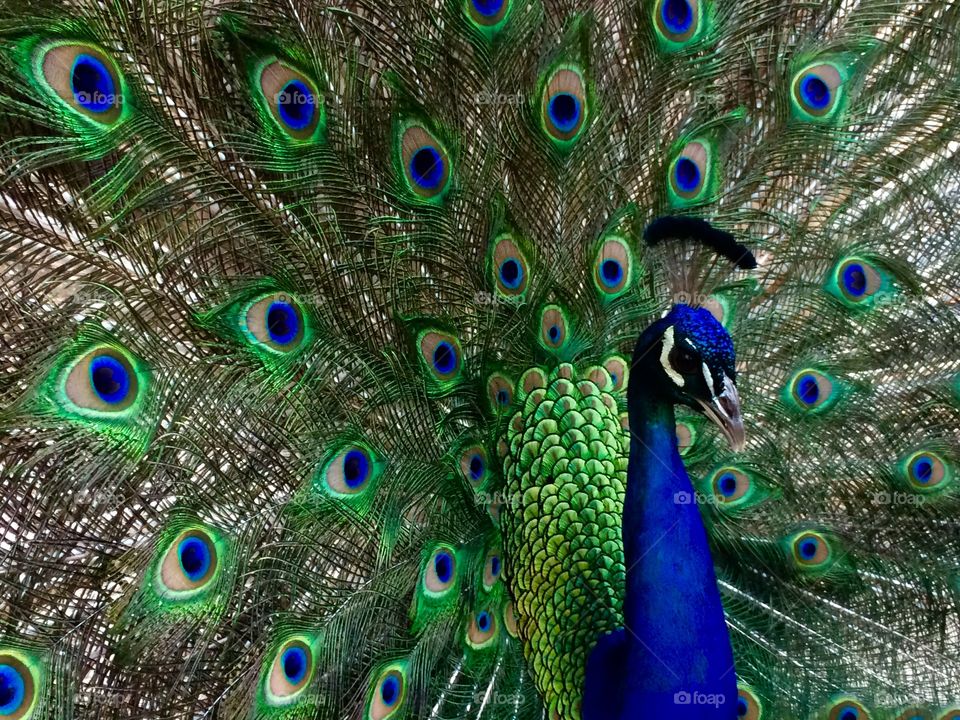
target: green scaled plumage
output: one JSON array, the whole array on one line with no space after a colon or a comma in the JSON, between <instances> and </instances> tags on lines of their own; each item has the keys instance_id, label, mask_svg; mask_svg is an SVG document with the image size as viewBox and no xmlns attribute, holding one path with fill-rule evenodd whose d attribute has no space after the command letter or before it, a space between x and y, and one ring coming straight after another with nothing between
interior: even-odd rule
<instances>
[{"instance_id":1,"label":"green scaled plumage","mask_svg":"<svg viewBox=\"0 0 960 720\"><path fill-rule=\"evenodd\" d=\"M586 659L599 636L623 624L625 558L620 526L630 438L625 407L636 337L676 302L708 308L734 338L748 445L735 456L705 417L678 407L676 437L695 490L673 501L697 504L707 530L735 656L741 718L954 718L960 697L960 444L960 120L960 6L953 2L823 2L415 0L227 0L217 3L0 1L0 396L0 718L440 718L579 719ZM642 230L662 214L705 219L754 250L760 267L743 272L686 241L646 247Z\"/></svg>"}]
</instances>

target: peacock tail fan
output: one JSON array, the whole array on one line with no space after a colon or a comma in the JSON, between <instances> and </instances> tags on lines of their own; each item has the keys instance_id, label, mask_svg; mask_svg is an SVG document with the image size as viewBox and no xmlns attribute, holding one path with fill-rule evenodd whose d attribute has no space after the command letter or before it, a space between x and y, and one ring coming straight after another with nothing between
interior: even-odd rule
<instances>
[{"instance_id":1,"label":"peacock tail fan","mask_svg":"<svg viewBox=\"0 0 960 720\"><path fill-rule=\"evenodd\" d=\"M621 528L630 440L625 403L635 339L674 305L708 309L733 339L748 442L736 455L701 414L679 410L675 435L696 492L674 501L697 504L706 529L734 653L739 697L729 718L954 718L960 701L960 290L960 7L951 2L741 3L717 0L542 0L117 2L0 2L0 524L0 718L580 718L586 658L600 637L623 625L625 559Z\"/></svg>"}]
</instances>

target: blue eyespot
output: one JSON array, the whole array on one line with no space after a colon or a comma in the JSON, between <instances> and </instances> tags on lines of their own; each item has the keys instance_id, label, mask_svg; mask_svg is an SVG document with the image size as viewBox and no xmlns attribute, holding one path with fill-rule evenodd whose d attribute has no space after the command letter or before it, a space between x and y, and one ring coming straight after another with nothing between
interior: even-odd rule
<instances>
[{"instance_id":1,"label":"blue eyespot","mask_svg":"<svg viewBox=\"0 0 960 720\"><path fill-rule=\"evenodd\" d=\"M900 472L904 473L906 480L912 490L923 493L933 493L943 491L952 485L954 478L954 470L950 463L933 451L923 450L911 454L901 460L900 465Z\"/></svg>"},{"instance_id":2,"label":"blue eyespot","mask_svg":"<svg viewBox=\"0 0 960 720\"><path fill-rule=\"evenodd\" d=\"M343 499L352 496L358 497L367 492L375 475L379 470L376 457L365 446L354 444L342 447L325 462L317 479L321 482L316 487L323 492L331 491Z\"/></svg>"},{"instance_id":3,"label":"blue eyespot","mask_svg":"<svg viewBox=\"0 0 960 720\"><path fill-rule=\"evenodd\" d=\"M510 397L508 391L504 389L500 389L497 393L496 397L498 405L505 406L509 405L510 401Z\"/></svg>"},{"instance_id":4,"label":"blue eyespot","mask_svg":"<svg viewBox=\"0 0 960 720\"><path fill-rule=\"evenodd\" d=\"M382 680L380 690L381 699L384 705L391 707L396 703L400 696L401 687L399 678L395 674L390 674Z\"/></svg>"},{"instance_id":5,"label":"blue eyespot","mask_svg":"<svg viewBox=\"0 0 960 720\"><path fill-rule=\"evenodd\" d=\"M441 183L444 177L444 161L438 150L431 146L425 146L416 151L411 158L409 165L410 174L416 184L427 190L436 189Z\"/></svg>"},{"instance_id":6,"label":"blue eyespot","mask_svg":"<svg viewBox=\"0 0 960 720\"><path fill-rule=\"evenodd\" d=\"M743 697L739 697L737 703L737 713L738 717L744 717L748 714L749 708L747 702Z\"/></svg>"},{"instance_id":7,"label":"blue eyespot","mask_svg":"<svg viewBox=\"0 0 960 720\"><path fill-rule=\"evenodd\" d=\"M12 716L23 706L27 690L25 681L19 670L10 664L0 664L0 717Z\"/></svg>"},{"instance_id":8,"label":"blue eyespot","mask_svg":"<svg viewBox=\"0 0 960 720\"><path fill-rule=\"evenodd\" d=\"M693 21L693 9L686 0L664 0L661 6L661 16L664 24L669 31L677 35L681 35L687 32L690 28Z\"/></svg>"},{"instance_id":9,"label":"blue eyespot","mask_svg":"<svg viewBox=\"0 0 960 720\"><path fill-rule=\"evenodd\" d=\"M708 138L700 137L685 143L669 167L668 176L668 184L671 191L670 203L675 206L684 206L702 201L715 191L715 183L708 183L713 174L715 151L714 145Z\"/></svg>"},{"instance_id":10,"label":"blue eyespot","mask_svg":"<svg viewBox=\"0 0 960 720\"><path fill-rule=\"evenodd\" d=\"M839 385L829 376L819 370L809 369L802 369L793 376L785 388L785 397L791 401L798 409L806 413L818 413L826 410L835 404L841 394Z\"/></svg>"},{"instance_id":11,"label":"blue eyespot","mask_svg":"<svg viewBox=\"0 0 960 720\"><path fill-rule=\"evenodd\" d=\"M197 582L207 575L211 564L211 557L209 549L203 541L196 537L187 537L179 543L178 552L180 564L188 579L192 582Z\"/></svg>"},{"instance_id":12,"label":"blue eyespot","mask_svg":"<svg viewBox=\"0 0 960 720\"><path fill-rule=\"evenodd\" d=\"M498 292L509 297L518 297L525 292L528 281L528 266L527 261L513 237L508 232L498 236L491 247L490 258L491 273Z\"/></svg>"},{"instance_id":13,"label":"blue eyespot","mask_svg":"<svg viewBox=\"0 0 960 720\"><path fill-rule=\"evenodd\" d=\"M433 353L433 366L440 374L445 375L452 373L455 369L457 364L456 351L451 344L445 341L441 341L436 346Z\"/></svg>"},{"instance_id":14,"label":"blue eyespot","mask_svg":"<svg viewBox=\"0 0 960 720\"><path fill-rule=\"evenodd\" d=\"M370 462L366 454L359 450L350 450L344 455L343 464L343 478L346 485L351 489L355 489L361 486L369 479L370 473Z\"/></svg>"},{"instance_id":15,"label":"blue eyespot","mask_svg":"<svg viewBox=\"0 0 960 720\"><path fill-rule=\"evenodd\" d=\"M859 712L855 709L851 708L847 708L842 710L837 716L837 720L858 720L860 716Z\"/></svg>"},{"instance_id":16,"label":"blue eyespot","mask_svg":"<svg viewBox=\"0 0 960 720\"><path fill-rule=\"evenodd\" d=\"M488 611L483 611L476 617L476 624L478 629L482 632L488 632L491 626L491 617Z\"/></svg>"},{"instance_id":17,"label":"blue eyespot","mask_svg":"<svg viewBox=\"0 0 960 720\"><path fill-rule=\"evenodd\" d=\"M474 454L469 461L469 471L470 479L475 482L480 480L483 476L485 471L485 463L483 457L478 454Z\"/></svg>"},{"instance_id":18,"label":"blue eyespot","mask_svg":"<svg viewBox=\"0 0 960 720\"><path fill-rule=\"evenodd\" d=\"M842 280L844 288L852 297L861 297L867 291L867 276L864 267L859 263L850 263L843 268L842 275Z\"/></svg>"},{"instance_id":19,"label":"blue eyespot","mask_svg":"<svg viewBox=\"0 0 960 720\"><path fill-rule=\"evenodd\" d=\"M461 368L460 344L454 336L432 330L427 330L419 335L418 342L422 358L426 368L435 380L440 382L442 388L445 384L455 382Z\"/></svg>"},{"instance_id":20,"label":"blue eyespot","mask_svg":"<svg viewBox=\"0 0 960 720\"><path fill-rule=\"evenodd\" d=\"M632 254L625 239L618 236L610 236L599 245L594 262L594 281L604 300L611 300L620 296L628 289L632 270Z\"/></svg>"},{"instance_id":21,"label":"blue eyespot","mask_svg":"<svg viewBox=\"0 0 960 720\"><path fill-rule=\"evenodd\" d=\"M295 131L305 130L313 121L316 110L315 107L316 101L311 90L306 83L299 79L292 79L283 86L276 99L278 113L283 122L291 129Z\"/></svg>"},{"instance_id":22,"label":"blue eyespot","mask_svg":"<svg viewBox=\"0 0 960 720\"><path fill-rule=\"evenodd\" d=\"M566 344L568 332L568 320L560 307L555 305L548 305L543 309L540 322L541 341L550 349L561 349Z\"/></svg>"},{"instance_id":23,"label":"blue eyespot","mask_svg":"<svg viewBox=\"0 0 960 720\"><path fill-rule=\"evenodd\" d=\"M582 70L574 65L560 66L544 79L541 98L540 117L543 129L561 152L569 151L587 125L590 108L586 83Z\"/></svg>"},{"instance_id":24,"label":"blue eyespot","mask_svg":"<svg viewBox=\"0 0 960 720\"><path fill-rule=\"evenodd\" d=\"M831 272L826 281L826 290L843 301L849 306L867 307L886 296L893 289L885 273L865 259L853 256L841 260ZM888 292L881 293L882 289Z\"/></svg>"},{"instance_id":25,"label":"blue eyespot","mask_svg":"<svg viewBox=\"0 0 960 720\"><path fill-rule=\"evenodd\" d=\"M913 490L924 493L931 493L941 491L952 485L954 473L950 463L933 451L925 450L913 453L901 461L902 472L905 472L907 481Z\"/></svg>"},{"instance_id":26,"label":"blue eyespot","mask_svg":"<svg viewBox=\"0 0 960 720\"><path fill-rule=\"evenodd\" d=\"M495 577L499 576L501 567L501 562L499 556L493 556L491 559L491 574Z\"/></svg>"},{"instance_id":27,"label":"blue eyespot","mask_svg":"<svg viewBox=\"0 0 960 720\"><path fill-rule=\"evenodd\" d=\"M700 184L702 175L699 167L693 160L688 157L680 157L677 161L675 167L676 184L680 191L686 193L694 192Z\"/></svg>"},{"instance_id":28,"label":"blue eyespot","mask_svg":"<svg viewBox=\"0 0 960 720\"><path fill-rule=\"evenodd\" d=\"M112 74L103 62L98 58L86 53L82 53L77 55L74 61L71 74L71 89L75 99L80 106L91 112L100 114L113 109L117 98L117 88Z\"/></svg>"},{"instance_id":29,"label":"blue eyespot","mask_svg":"<svg viewBox=\"0 0 960 720\"><path fill-rule=\"evenodd\" d=\"M715 499L720 503L719 507L727 511L732 511L741 505L750 501L755 495L755 485L750 475L736 466L727 466L718 469L713 472L710 479L710 485ZM691 443L694 435L685 423L677 423L678 436L684 435L684 444Z\"/></svg>"},{"instance_id":30,"label":"blue eyespot","mask_svg":"<svg viewBox=\"0 0 960 720\"><path fill-rule=\"evenodd\" d=\"M737 489L737 479L732 473L728 472L720 476L717 481L717 486L723 496L729 497L735 494Z\"/></svg>"},{"instance_id":31,"label":"blue eyespot","mask_svg":"<svg viewBox=\"0 0 960 720\"><path fill-rule=\"evenodd\" d=\"M569 133L575 129L580 120L581 106L580 100L571 93L562 92L552 96L549 101L549 113L551 121L560 133Z\"/></svg>"},{"instance_id":32,"label":"blue eyespot","mask_svg":"<svg viewBox=\"0 0 960 720\"><path fill-rule=\"evenodd\" d=\"M602 262L600 274L604 284L608 287L615 287L620 284L624 274L622 266L620 262L614 259L607 259Z\"/></svg>"},{"instance_id":33,"label":"blue eyespot","mask_svg":"<svg viewBox=\"0 0 960 720\"><path fill-rule=\"evenodd\" d=\"M269 112L272 120L281 132L280 141L299 143L320 140L326 126L324 108L322 96L318 93L316 84L306 75L300 72L282 60L268 57L264 59L259 68L259 79L257 86L259 93L259 100Z\"/></svg>"},{"instance_id":34,"label":"blue eyespot","mask_svg":"<svg viewBox=\"0 0 960 720\"><path fill-rule=\"evenodd\" d=\"M922 484L926 484L932 479L933 473L933 464L929 458L921 456L915 460L911 466L911 471L915 479Z\"/></svg>"},{"instance_id":35,"label":"blue eyespot","mask_svg":"<svg viewBox=\"0 0 960 720\"><path fill-rule=\"evenodd\" d=\"M473 7L476 9L477 13L485 17L493 17L500 13L504 5L504 0L472 0Z\"/></svg>"},{"instance_id":36,"label":"blue eyespot","mask_svg":"<svg viewBox=\"0 0 960 720\"><path fill-rule=\"evenodd\" d=\"M810 72L803 75L800 81L800 92L803 99L809 107L815 110L824 110L830 105L832 96L830 88L825 81L814 73Z\"/></svg>"},{"instance_id":37,"label":"blue eyespot","mask_svg":"<svg viewBox=\"0 0 960 720\"><path fill-rule=\"evenodd\" d=\"M454 169L454 164L440 139L424 125L409 119L404 124L399 136L395 137L394 142L398 170L402 171L407 190L418 200L433 203L440 203L450 187Z\"/></svg>"},{"instance_id":38,"label":"blue eyespot","mask_svg":"<svg viewBox=\"0 0 960 720\"><path fill-rule=\"evenodd\" d=\"M302 647L296 646L292 646L285 650L281 657L281 663L284 675L288 682L295 685L303 680L308 670L309 662L306 652Z\"/></svg>"},{"instance_id":39,"label":"blue eyespot","mask_svg":"<svg viewBox=\"0 0 960 720\"><path fill-rule=\"evenodd\" d=\"M275 705L289 705L302 693L312 679L314 667L313 652L306 637L297 637L287 641L277 650L265 687L268 704Z\"/></svg>"},{"instance_id":40,"label":"blue eyespot","mask_svg":"<svg viewBox=\"0 0 960 720\"><path fill-rule=\"evenodd\" d=\"M218 568L218 554L223 548L218 550L217 541L203 526L195 526L181 532L166 547L156 569L158 584L154 586L167 601L178 603L207 592L214 587Z\"/></svg>"},{"instance_id":41,"label":"blue eyespot","mask_svg":"<svg viewBox=\"0 0 960 720\"><path fill-rule=\"evenodd\" d=\"M818 541L812 538L808 538L800 541L797 545L798 551L801 557L806 560L812 560L817 554L819 545Z\"/></svg>"},{"instance_id":42,"label":"blue eyespot","mask_svg":"<svg viewBox=\"0 0 960 720\"><path fill-rule=\"evenodd\" d=\"M849 71L844 64L826 59L824 61L804 68L795 73L792 82L793 113L799 120L809 122L829 122L845 104L843 87Z\"/></svg>"},{"instance_id":43,"label":"blue eyespot","mask_svg":"<svg viewBox=\"0 0 960 720\"><path fill-rule=\"evenodd\" d=\"M820 388L816 378L811 374L804 374L797 381L797 395L802 402L807 405L812 405L816 403L820 396Z\"/></svg>"},{"instance_id":44,"label":"blue eyespot","mask_svg":"<svg viewBox=\"0 0 960 720\"><path fill-rule=\"evenodd\" d=\"M509 290L515 290L522 284L524 275L522 266L515 258L508 258L501 263L499 267L499 275L502 285Z\"/></svg>"},{"instance_id":45,"label":"blue eyespot","mask_svg":"<svg viewBox=\"0 0 960 720\"><path fill-rule=\"evenodd\" d=\"M434 569L437 579L444 584L449 583L453 574L453 559L447 552L439 552L434 558Z\"/></svg>"},{"instance_id":46,"label":"blue eyespot","mask_svg":"<svg viewBox=\"0 0 960 720\"><path fill-rule=\"evenodd\" d=\"M127 399L131 385L130 371L116 359L108 355L99 355L92 360L89 367L90 381L91 386L102 401L109 404L115 404L120 403Z\"/></svg>"},{"instance_id":47,"label":"blue eyespot","mask_svg":"<svg viewBox=\"0 0 960 720\"><path fill-rule=\"evenodd\" d=\"M271 341L279 345L286 345L290 343L298 336L300 329L300 322L296 311L292 305L283 301L275 301L269 305L266 317L267 330Z\"/></svg>"},{"instance_id":48,"label":"blue eyespot","mask_svg":"<svg viewBox=\"0 0 960 720\"><path fill-rule=\"evenodd\" d=\"M834 554L831 541L821 533L809 530L800 532L786 538L785 543L789 546L793 561L802 571L814 571L818 572L829 568L834 561Z\"/></svg>"}]
</instances>

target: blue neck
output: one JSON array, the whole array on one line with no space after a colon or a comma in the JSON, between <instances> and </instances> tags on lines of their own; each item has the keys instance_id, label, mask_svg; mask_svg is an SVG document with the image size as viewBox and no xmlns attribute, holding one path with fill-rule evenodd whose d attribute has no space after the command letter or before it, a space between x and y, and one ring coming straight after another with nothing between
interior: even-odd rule
<instances>
[{"instance_id":1,"label":"blue neck","mask_svg":"<svg viewBox=\"0 0 960 720\"><path fill-rule=\"evenodd\" d=\"M737 695L733 656L705 530L690 482L677 448L673 402L659 397L643 383L639 367L632 371L629 404L631 444L622 528L627 572L624 609L625 629L602 638L588 661L583 719L606 718L666 717L675 720L732 720L737 717Z\"/></svg>"}]
</instances>

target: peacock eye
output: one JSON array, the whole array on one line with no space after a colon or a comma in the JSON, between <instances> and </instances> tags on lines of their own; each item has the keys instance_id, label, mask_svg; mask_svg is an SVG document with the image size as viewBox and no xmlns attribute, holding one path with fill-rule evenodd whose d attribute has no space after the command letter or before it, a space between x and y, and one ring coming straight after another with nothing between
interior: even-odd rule
<instances>
[{"instance_id":1,"label":"peacock eye","mask_svg":"<svg viewBox=\"0 0 960 720\"><path fill-rule=\"evenodd\" d=\"M423 583L426 591L429 595L436 596L443 594L452 588L456 579L456 559L453 549L446 546L442 546L435 550L428 560L423 575Z\"/></svg>"},{"instance_id":2,"label":"peacock eye","mask_svg":"<svg viewBox=\"0 0 960 720\"><path fill-rule=\"evenodd\" d=\"M901 468L904 476L911 490L922 493L933 493L941 491L950 486L952 482L952 469L947 461L935 452L925 450L914 453L901 460Z\"/></svg>"},{"instance_id":3,"label":"peacock eye","mask_svg":"<svg viewBox=\"0 0 960 720\"><path fill-rule=\"evenodd\" d=\"M673 346L669 357L671 365L678 374L685 375L690 375L695 373L700 369L701 363L699 356L691 349L680 344Z\"/></svg>"},{"instance_id":4,"label":"peacock eye","mask_svg":"<svg viewBox=\"0 0 960 720\"><path fill-rule=\"evenodd\" d=\"M493 614L488 610L484 609L471 617L467 629L467 641L474 649L479 649L487 645L496 637L497 629L496 619Z\"/></svg>"},{"instance_id":5,"label":"peacock eye","mask_svg":"<svg viewBox=\"0 0 960 720\"><path fill-rule=\"evenodd\" d=\"M822 63L805 69L798 73L794 81L794 97L800 109L810 117L820 117L827 116L836 103L843 84L842 74L836 66L830 63Z\"/></svg>"},{"instance_id":6,"label":"peacock eye","mask_svg":"<svg viewBox=\"0 0 960 720\"><path fill-rule=\"evenodd\" d=\"M103 125L113 124L123 116L123 89L121 75L113 60L98 47L87 43L54 42L41 45L36 52L34 61L38 77L49 91L75 113Z\"/></svg>"},{"instance_id":7,"label":"peacock eye","mask_svg":"<svg viewBox=\"0 0 960 720\"><path fill-rule=\"evenodd\" d=\"M63 396L68 408L84 415L101 417L118 416L124 411L133 408L140 394L139 380L133 361L124 353L115 348L103 345L97 347L83 355L67 372L62 387Z\"/></svg>"},{"instance_id":8,"label":"peacock eye","mask_svg":"<svg viewBox=\"0 0 960 720\"><path fill-rule=\"evenodd\" d=\"M505 411L513 401L514 387L512 382L506 377L498 373L491 376L487 383L488 394L488 398L494 411Z\"/></svg>"},{"instance_id":9,"label":"peacock eye","mask_svg":"<svg viewBox=\"0 0 960 720\"><path fill-rule=\"evenodd\" d=\"M34 705L36 698L36 681L29 667L23 661L11 654L0 652L0 718L10 718L14 719L28 717Z\"/></svg>"},{"instance_id":10,"label":"peacock eye","mask_svg":"<svg viewBox=\"0 0 960 720\"><path fill-rule=\"evenodd\" d=\"M741 684L738 688L737 709L737 717L746 720L759 720L762 716L762 706L756 694L749 688Z\"/></svg>"},{"instance_id":11,"label":"peacock eye","mask_svg":"<svg viewBox=\"0 0 960 720\"><path fill-rule=\"evenodd\" d=\"M812 567L821 566L828 562L831 557L831 549L825 537L816 532L808 531L796 535L792 540L792 549L795 560L802 566Z\"/></svg>"},{"instance_id":12,"label":"peacock eye","mask_svg":"<svg viewBox=\"0 0 960 720\"><path fill-rule=\"evenodd\" d=\"M160 563L158 571L161 593L170 599L185 599L193 596L210 587L217 574L219 563L219 554L213 538L205 529L198 527L182 532L167 549Z\"/></svg>"},{"instance_id":13,"label":"peacock eye","mask_svg":"<svg viewBox=\"0 0 960 720\"><path fill-rule=\"evenodd\" d=\"M541 340L548 349L559 350L566 344L568 332L568 322L567 317L563 309L555 305L549 305L544 308L541 317Z\"/></svg>"},{"instance_id":14,"label":"peacock eye","mask_svg":"<svg viewBox=\"0 0 960 720\"><path fill-rule=\"evenodd\" d=\"M298 349L304 340L306 328L306 318L298 302L290 296L283 293L275 293L259 297L247 307L244 317L244 327L247 337L258 347L277 355L289 354Z\"/></svg>"},{"instance_id":15,"label":"peacock eye","mask_svg":"<svg viewBox=\"0 0 960 720\"><path fill-rule=\"evenodd\" d=\"M449 155L440 140L425 126L410 122L400 133L397 148L400 163L407 187L414 197L426 201L440 201L450 186L452 168Z\"/></svg>"},{"instance_id":16,"label":"peacock eye","mask_svg":"<svg viewBox=\"0 0 960 720\"><path fill-rule=\"evenodd\" d=\"M428 371L434 379L443 385L448 385L457 379L462 367L462 360L460 344L455 337L446 333L431 330L427 330L420 334L418 341L422 358Z\"/></svg>"},{"instance_id":17,"label":"peacock eye","mask_svg":"<svg viewBox=\"0 0 960 720\"><path fill-rule=\"evenodd\" d=\"M504 22L510 10L511 1L507 0L466 0L465 8L468 16L478 28L491 32L499 28Z\"/></svg>"},{"instance_id":18,"label":"peacock eye","mask_svg":"<svg viewBox=\"0 0 960 720\"><path fill-rule=\"evenodd\" d=\"M377 477L380 469L372 453L365 447L358 445L351 445L342 449L325 464L321 474L326 490L337 496L345 497L358 495L368 490L372 481Z\"/></svg>"},{"instance_id":19,"label":"peacock eye","mask_svg":"<svg viewBox=\"0 0 960 720\"><path fill-rule=\"evenodd\" d=\"M597 288L605 298L610 299L618 297L624 293L630 283L632 270L632 259L630 250L626 241L618 237L612 237L601 243L594 262L594 281Z\"/></svg>"},{"instance_id":20,"label":"peacock eye","mask_svg":"<svg viewBox=\"0 0 960 720\"><path fill-rule=\"evenodd\" d=\"M546 81L543 93L541 114L543 127L549 137L560 147L566 148L579 137L588 121L588 111L586 85L583 77L578 68L572 66L558 68Z\"/></svg>"},{"instance_id":21,"label":"peacock eye","mask_svg":"<svg viewBox=\"0 0 960 720\"><path fill-rule=\"evenodd\" d=\"M492 551L487 557L485 563L483 581L484 588L488 590L492 588L497 581L500 575L502 565L500 556L498 551Z\"/></svg>"},{"instance_id":22,"label":"peacock eye","mask_svg":"<svg viewBox=\"0 0 960 720\"><path fill-rule=\"evenodd\" d=\"M702 10L701 3L696 0L659 0L654 6L654 18L655 28L662 43L668 51L684 46L699 35L702 24L701 17Z\"/></svg>"},{"instance_id":23,"label":"peacock eye","mask_svg":"<svg viewBox=\"0 0 960 720\"><path fill-rule=\"evenodd\" d=\"M490 260L492 267L494 284L498 294L511 298L521 298L525 292L530 278L527 259L515 240L508 234L504 234L496 239L491 251Z\"/></svg>"},{"instance_id":24,"label":"peacock eye","mask_svg":"<svg viewBox=\"0 0 960 720\"><path fill-rule=\"evenodd\" d=\"M324 119L324 109L321 97L314 83L306 76L281 61L274 59L264 63L259 73L259 88L261 100L276 125L286 136L295 141L314 140L323 129Z\"/></svg>"},{"instance_id":25,"label":"peacock eye","mask_svg":"<svg viewBox=\"0 0 960 720\"><path fill-rule=\"evenodd\" d=\"M291 702L300 694L309 683L313 675L314 663L313 653L311 648L304 639L297 638L288 641L281 646L274 658L267 680L267 696L272 704L279 705Z\"/></svg>"},{"instance_id":26,"label":"peacock eye","mask_svg":"<svg viewBox=\"0 0 960 720\"><path fill-rule=\"evenodd\" d=\"M371 689L371 697L368 704L367 720L384 720L400 711L405 699L406 685L406 672L403 667L395 665L383 670L376 678Z\"/></svg>"},{"instance_id":27,"label":"peacock eye","mask_svg":"<svg viewBox=\"0 0 960 720\"><path fill-rule=\"evenodd\" d=\"M870 720L870 714L860 702L852 698L845 698L839 700L830 708L826 717L830 720Z\"/></svg>"}]
</instances>

